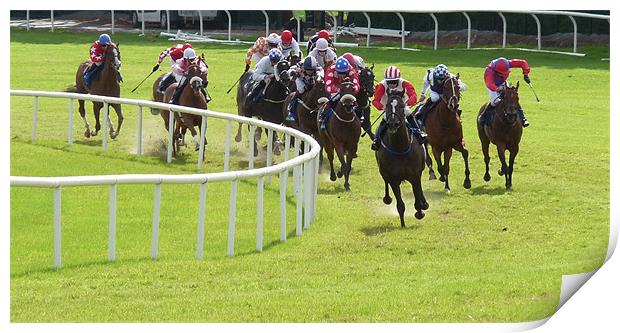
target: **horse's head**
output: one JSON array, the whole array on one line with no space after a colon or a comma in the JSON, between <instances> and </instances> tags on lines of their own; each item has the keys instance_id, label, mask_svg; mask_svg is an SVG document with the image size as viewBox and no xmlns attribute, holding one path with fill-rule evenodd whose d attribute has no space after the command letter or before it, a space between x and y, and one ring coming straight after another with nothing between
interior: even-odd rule
<instances>
[{"instance_id":1,"label":"horse's head","mask_svg":"<svg viewBox=\"0 0 620 333\"><path fill-rule=\"evenodd\" d=\"M404 91L398 91L394 89L390 89L388 92L388 99L384 110L386 117L386 122L389 134L393 134L404 124L405 120L405 105L403 101Z\"/></svg>"},{"instance_id":2,"label":"horse's head","mask_svg":"<svg viewBox=\"0 0 620 333\"><path fill-rule=\"evenodd\" d=\"M190 86L194 94L194 95L198 95L203 87L206 81L203 80L203 72L200 65L197 60L189 66L187 72L186 77L189 81Z\"/></svg>"},{"instance_id":3,"label":"horse's head","mask_svg":"<svg viewBox=\"0 0 620 333\"><path fill-rule=\"evenodd\" d=\"M290 53L286 60L292 65L296 65L300 63L301 59L299 55L298 54Z\"/></svg>"},{"instance_id":4,"label":"horse's head","mask_svg":"<svg viewBox=\"0 0 620 333\"><path fill-rule=\"evenodd\" d=\"M459 107L460 97L459 78L460 74L457 74L457 76L451 76L445 79L443 83L443 90L441 98L447 105L449 110L453 112L457 112Z\"/></svg>"},{"instance_id":5,"label":"horse's head","mask_svg":"<svg viewBox=\"0 0 620 333\"><path fill-rule=\"evenodd\" d=\"M288 72L290 68L290 63L286 60L283 59L278 62L275 66L274 75L276 80L286 86L289 82L290 80L290 76Z\"/></svg>"},{"instance_id":6,"label":"horse's head","mask_svg":"<svg viewBox=\"0 0 620 333\"><path fill-rule=\"evenodd\" d=\"M511 86L508 83L503 91L503 95L502 102L498 106L498 110L501 114L505 121L511 124L517 120L517 111L519 102L518 91L519 85L518 81L515 87Z\"/></svg>"},{"instance_id":7,"label":"horse's head","mask_svg":"<svg viewBox=\"0 0 620 333\"><path fill-rule=\"evenodd\" d=\"M374 65L370 66L372 67L366 67L361 69L359 73L360 87L361 91L365 92L367 96L372 96L374 93L374 84L375 76L373 72Z\"/></svg>"},{"instance_id":8,"label":"horse's head","mask_svg":"<svg viewBox=\"0 0 620 333\"><path fill-rule=\"evenodd\" d=\"M339 103L344 109L345 113L351 113L356 105L356 98L354 95L355 89L353 83L348 80L348 78L343 81L340 87L340 92L341 96Z\"/></svg>"},{"instance_id":9,"label":"horse's head","mask_svg":"<svg viewBox=\"0 0 620 333\"><path fill-rule=\"evenodd\" d=\"M105 55L106 63L110 65L115 71L119 71L121 67L121 57L120 50L118 44L110 43L105 52Z\"/></svg>"},{"instance_id":10,"label":"horse's head","mask_svg":"<svg viewBox=\"0 0 620 333\"><path fill-rule=\"evenodd\" d=\"M323 80L320 77L316 80L315 80L314 84L308 93L308 96L310 96L308 100L310 101L314 101L321 97L325 96L325 84Z\"/></svg>"},{"instance_id":11,"label":"horse's head","mask_svg":"<svg viewBox=\"0 0 620 333\"><path fill-rule=\"evenodd\" d=\"M200 77L204 80L202 81L208 82L208 64L207 64L203 53L201 56L197 57L197 59L195 63L199 66L201 72Z\"/></svg>"}]
</instances>

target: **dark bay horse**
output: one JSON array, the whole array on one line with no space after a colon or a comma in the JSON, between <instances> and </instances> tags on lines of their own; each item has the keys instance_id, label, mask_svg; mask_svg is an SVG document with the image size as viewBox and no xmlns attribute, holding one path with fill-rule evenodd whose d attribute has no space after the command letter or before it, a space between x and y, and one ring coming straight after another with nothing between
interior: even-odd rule
<instances>
[{"instance_id":1,"label":"dark bay horse","mask_svg":"<svg viewBox=\"0 0 620 333\"><path fill-rule=\"evenodd\" d=\"M450 192L449 180L450 164L450 159L452 155L452 149L454 149L462 154L465 165L465 179L463 185L467 190L471 187L470 174L468 159L468 152L463 137L463 131L460 116L458 112L460 99L460 91L458 82L459 77L458 73L456 77L453 76L446 79L443 84L443 91L441 98L432 111L427 113L425 124L428 142L432 147L433 155L437 164L437 168L440 174L440 181L444 182L444 189L446 193ZM430 179L435 179L432 167L432 161L427 147L427 156L426 160L429 170ZM444 161L442 164L441 157L443 153Z\"/></svg>"},{"instance_id":2,"label":"dark bay horse","mask_svg":"<svg viewBox=\"0 0 620 333\"><path fill-rule=\"evenodd\" d=\"M286 124L318 139L318 132L319 128L317 125L317 112L319 109L318 99L325 96L325 84L322 79L317 79L314 84L298 101L296 108L296 112L299 120L295 123L286 121ZM292 92L287 98L283 106L283 114L285 117L288 113L288 106L294 94Z\"/></svg>"},{"instance_id":3,"label":"dark bay horse","mask_svg":"<svg viewBox=\"0 0 620 333\"><path fill-rule=\"evenodd\" d=\"M421 176L424 168L425 152L423 146L418 144L411 130L406 125L406 119L404 110L405 106L402 100L402 93L396 93L389 90L388 99L384 110L386 118L387 129L381 138L381 144L375 154L380 173L385 183L385 194L383 201L387 206L393 201L389 194L388 184L392 189L396 200L401 223L401 227L405 227L404 217L405 205L401 195L400 184L406 180L412 185L413 192L415 199L416 218L421 219L425 216L424 212L429 206L424 196L421 183Z\"/></svg>"},{"instance_id":4,"label":"dark bay horse","mask_svg":"<svg viewBox=\"0 0 620 333\"><path fill-rule=\"evenodd\" d=\"M67 91L75 92L83 94L88 94L115 97L120 97L120 85L118 80L121 63L121 56L118 44L111 44L105 51L103 67L92 79L90 87L86 87L83 76L86 69L91 65L91 61L88 60L80 64L76 73L75 87L70 87ZM90 131L90 125L87 119L84 106L85 100L78 100L79 106L79 112L85 124L86 130L84 134L88 139L91 135L96 136L101 128L100 117L100 112L103 106L102 102L93 102L93 110L96 121L95 130ZM103 120L108 122L110 126L109 133L111 138L114 139L119 135L123 121L123 116L120 104L110 104L117 114L117 128L115 131L108 113L108 119Z\"/></svg>"},{"instance_id":5,"label":"dark bay horse","mask_svg":"<svg viewBox=\"0 0 620 333\"><path fill-rule=\"evenodd\" d=\"M250 70L242 75L240 79L237 91L237 106L239 115L247 117L256 117L263 120L277 124L283 124L285 117L282 111L283 105L288 95L289 90L288 85L290 81L288 70L290 66L289 62L285 60L281 60L275 65L274 77L267 85L262 99L256 103L248 99L248 95L253 87L252 76L254 71ZM273 140L273 151L275 155L280 155L280 140L274 131ZM258 156L258 151L256 141L260 140L261 131L259 127L255 133L254 156ZM240 142L242 138L241 129L243 123L239 123L238 131L235 137L235 142Z\"/></svg>"},{"instance_id":6,"label":"dark bay horse","mask_svg":"<svg viewBox=\"0 0 620 333\"><path fill-rule=\"evenodd\" d=\"M188 83L183 87L179 97L179 105L197 108L207 110L207 105L206 96L201 92L206 82L203 80L204 72L201 67L200 63L193 63L188 68L185 78ZM185 113L175 113L175 120L179 126L181 130L185 130L189 129L194 139L195 149L198 152L200 143L198 137L199 132L202 120L202 116ZM165 90L164 101L170 101L178 84L174 83ZM174 154L178 148L178 141L175 140L177 147L173 151ZM198 126L198 131L194 128ZM175 144L172 145L174 149ZM184 132L180 135L183 136Z\"/></svg>"},{"instance_id":7,"label":"dark bay horse","mask_svg":"<svg viewBox=\"0 0 620 333\"><path fill-rule=\"evenodd\" d=\"M364 119L361 124L362 127L371 140L374 140L374 134L372 130L371 123L371 118L370 114L371 110L370 103L370 99L374 93L374 84L375 76L373 71L374 67L374 63L371 67L366 67L361 69L359 73L360 91L357 96L358 109L361 109Z\"/></svg>"},{"instance_id":8,"label":"dark bay horse","mask_svg":"<svg viewBox=\"0 0 620 333\"><path fill-rule=\"evenodd\" d=\"M361 130L361 124L359 118L355 115L356 99L353 94L354 88L352 82L342 82L340 90L341 97L339 102L334 107L334 111L327 122L325 130L319 130L319 136L321 145L325 151L330 164L330 180L335 182L336 178L333 165L334 149L335 149L341 165L337 175L338 179L344 175L345 179L344 187L346 191L350 191L349 177L351 169L352 160L356 156ZM327 98L324 97L318 102L322 104L327 102Z\"/></svg>"},{"instance_id":9,"label":"dark bay horse","mask_svg":"<svg viewBox=\"0 0 620 333\"><path fill-rule=\"evenodd\" d=\"M495 109L494 115L488 115L487 119L491 119L488 124L482 125L478 122L477 128L482 147L486 169L484 179L487 183L491 178L489 172L489 144L491 142L497 146L498 155L501 163L501 168L497 171L500 176L505 175L505 186L508 191L512 186L512 177L514 161L519 151L519 145L522 135L522 123L517 114L517 108L519 104L518 90L519 86L519 81L514 88L507 85L503 93L503 98L497 105ZM510 153L509 160L509 164L506 163L505 152L507 149ZM479 111L478 119L489 103L488 101Z\"/></svg>"}]
</instances>

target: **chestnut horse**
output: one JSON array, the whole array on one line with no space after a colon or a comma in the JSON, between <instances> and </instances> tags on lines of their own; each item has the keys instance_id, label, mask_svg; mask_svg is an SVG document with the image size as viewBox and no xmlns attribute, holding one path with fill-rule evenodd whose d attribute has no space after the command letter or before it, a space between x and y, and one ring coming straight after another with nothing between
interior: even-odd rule
<instances>
[{"instance_id":1,"label":"chestnut horse","mask_svg":"<svg viewBox=\"0 0 620 333\"><path fill-rule=\"evenodd\" d=\"M471 187L470 174L468 159L468 151L465 145L461 120L458 110L459 109L460 93L458 81L459 75L456 76L451 76L444 81L441 99L436 105L432 111L429 110L426 117L425 126L428 142L432 147L433 155L437 164L437 168L440 174L440 181L444 182L444 189L446 193L450 193L449 179L450 165L450 159L452 155L452 149L454 149L462 154L465 165L465 179L463 185L467 190ZM427 147L427 156L426 161L429 168L429 179L435 179L434 172L432 168L432 161ZM441 157L443 153L444 161L442 164Z\"/></svg>"},{"instance_id":2,"label":"chestnut horse","mask_svg":"<svg viewBox=\"0 0 620 333\"><path fill-rule=\"evenodd\" d=\"M290 126L318 139L317 112L319 109L318 99L325 96L325 84L320 77L314 84L298 101L296 107L296 111L298 118L297 122L286 121L285 124ZM283 106L283 114L285 117L288 113L288 106L295 93L291 93L287 98Z\"/></svg>"},{"instance_id":3,"label":"chestnut horse","mask_svg":"<svg viewBox=\"0 0 620 333\"><path fill-rule=\"evenodd\" d=\"M69 88L67 91L75 92L83 94L88 94L115 97L120 97L120 85L118 79L120 74L121 60L120 50L117 43L116 45L111 43L104 53L104 59L103 67L92 79L90 88L85 86L84 79L84 72L91 64L90 60L85 61L79 65L76 74L75 86ZM95 130L90 131L90 125L86 116L84 104L85 100L78 100L79 108L79 112L84 122L86 130L84 134L88 139L91 135L96 136L101 128L100 117L100 112L103 106L103 102L93 102L93 110L96 121ZM115 131L108 112L108 119L105 119L110 126L109 133L111 138L114 139L119 135L123 121L123 116L120 104L110 104L117 114L117 128Z\"/></svg>"},{"instance_id":4,"label":"chestnut horse","mask_svg":"<svg viewBox=\"0 0 620 333\"><path fill-rule=\"evenodd\" d=\"M488 124L481 125L479 120L477 127L482 147L486 169L485 174L483 179L488 182L491 178L489 172L489 143L491 142L497 146L498 155L501 163L501 168L497 171L500 176L505 175L505 186L508 191L512 186L512 177L514 161L519 151L519 145L523 131L522 123L518 116L517 111L519 100L518 94L519 82L513 87L507 85L503 92L502 100L498 103L493 114L487 115ZM479 118L489 103L488 102L481 107L478 117ZM509 164L506 164L505 151L510 151Z\"/></svg>"},{"instance_id":5,"label":"chestnut horse","mask_svg":"<svg viewBox=\"0 0 620 333\"><path fill-rule=\"evenodd\" d=\"M356 157L361 130L361 124L359 119L354 112L356 105L356 99L353 94L354 88L353 83L344 81L341 85L340 92L342 96L333 111L327 122L325 130L319 130L319 134L320 142L326 153L330 164L330 180L334 182L337 178L333 168L334 149L335 149L341 165L337 175L338 179L344 175L345 179L344 187L346 191L350 191L349 177L353 158ZM324 108L327 101L327 97L322 97L319 102Z\"/></svg>"},{"instance_id":6,"label":"chestnut horse","mask_svg":"<svg viewBox=\"0 0 620 333\"><path fill-rule=\"evenodd\" d=\"M185 78L188 82L182 89L179 96L179 105L197 108L207 110L207 105L206 96L202 93L202 89L205 82L201 76L205 73L201 68L200 63L193 63L188 68ZM198 137L198 132L195 127L200 129L202 117L198 115L185 113L175 113L175 122L178 118L178 123L181 129L189 129L194 139L195 149L198 152L200 144ZM170 101L178 85L177 83L174 83L165 90L164 101ZM205 134L201 132L201 137Z\"/></svg>"},{"instance_id":7,"label":"chestnut horse","mask_svg":"<svg viewBox=\"0 0 620 333\"><path fill-rule=\"evenodd\" d=\"M387 129L380 138L381 144L375 154L380 173L385 183L385 194L383 201L387 206L393 201L389 194L388 184L396 198L401 227L405 227L404 217L405 205L401 195L400 184L406 180L412 185L413 192L415 199L416 218L421 219L425 216L424 212L429 206L424 196L421 183L421 177L424 167L425 154L424 147L417 142L411 129L406 126L405 105L402 99L403 93L388 90L388 100L384 109L386 120Z\"/></svg>"}]
</instances>

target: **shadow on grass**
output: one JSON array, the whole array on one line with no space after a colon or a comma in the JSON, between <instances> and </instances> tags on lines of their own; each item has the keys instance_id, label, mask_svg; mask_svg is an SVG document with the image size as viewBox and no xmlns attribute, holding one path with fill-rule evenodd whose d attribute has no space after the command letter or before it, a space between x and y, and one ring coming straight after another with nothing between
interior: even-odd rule
<instances>
[{"instance_id":1,"label":"shadow on grass","mask_svg":"<svg viewBox=\"0 0 620 333\"><path fill-rule=\"evenodd\" d=\"M285 243L278 239L263 245L263 252L275 246ZM259 254L261 253L254 250L244 252L236 253L235 256L243 257L246 256ZM294 237L298 237L295 230L291 230L287 235L287 240Z\"/></svg>"},{"instance_id":2,"label":"shadow on grass","mask_svg":"<svg viewBox=\"0 0 620 333\"><path fill-rule=\"evenodd\" d=\"M117 260L113 262L103 259L88 262L69 264L63 264L60 269L49 266L43 268L12 274L11 273L10 279L19 278L28 276L31 274L43 273L44 274L50 273L54 274L64 270L80 268L87 268L99 266L106 266L119 264L132 263L138 263L155 262L158 260L154 260L149 257L143 258L135 258L123 259Z\"/></svg>"},{"instance_id":3,"label":"shadow on grass","mask_svg":"<svg viewBox=\"0 0 620 333\"><path fill-rule=\"evenodd\" d=\"M387 233L392 232L411 230L417 229L421 226L418 224L413 224L412 221L408 221L406 217L405 221L406 227L404 228L400 227L400 221L398 217L395 217L393 223L385 224L377 226L371 227L365 227L358 229L367 236L370 237L382 235Z\"/></svg>"},{"instance_id":4,"label":"shadow on grass","mask_svg":"<svg viewBox=\"0 0 620 333\"><path fill-rule=\"evenodd\" d=\"M472 187L470 191L473 195L502 195L511 192L506 190L504 186L490 188L483 186L479 186L477 187Z\"/></svg>"}]
</instances>

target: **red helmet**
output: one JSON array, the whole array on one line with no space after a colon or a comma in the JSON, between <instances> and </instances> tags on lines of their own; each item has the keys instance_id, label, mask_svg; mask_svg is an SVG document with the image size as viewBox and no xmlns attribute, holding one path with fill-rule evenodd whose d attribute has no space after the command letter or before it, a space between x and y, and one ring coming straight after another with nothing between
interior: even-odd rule
<instances>
[{"instance_id":1,"label":"red helmet","mask_svg":"<svg viewBox=\"0 0 620 333\"><path fill-rule=\"evenodd\" d=\"M503 77L507 76L510 72L510 65L508 60L502 57L499 58L494 60L493 60L491 64L493 70Z\"/></svg>"},{"instance_id":2,"label":"red helmet","mask_svg":"<svg viewBox=\"0 0 620 333\"><path fill-rule=\"evenodd\" d=\"M329 39L329 32L326 30L321 30L320 32L319 30L318 36L319 38L323 38L327 40Z\"/></svg>"},{"instance_id":3,"label":"red helmet","mask_svg":"<svg viewBox=\"0 0 620 333\"><path fill-rule=\"evenodd\" d=\"M401 77L400 70L395 66L390 66L385 70L384 77L385 79L389 80L393 80L398 79Z\"/></svg>"},{"instance_id":4,"label":"red helmet","mask_svg":"<svg viewBox=\"0 0 620 333\"><path fill-rule=\"evenodd\" d=\"M346 53L341 56L346 59L352 67L356 68L356 64L355 57L350 53Z\"/></svg>"},{"instance_id":5,"label":"red helmet","mask_svg":"<svg viewBox=\"0 0 620 333\"><path fill-rule=\"evenodd\" d=\"M282 44L286 45L290 45L293 37L291 32L288 30L284 30L281 34L281 40Z\"/></svg>"},{"instance_id":6,"label":"red helmet","mask_svg":"<svg viewBox=\"0 0 620 333\"><path fill-rule=\"evenodd\" d=\"M189 43L184 43L182 47L183 51L184 50L188 48L192 48L193 50L193 46Z\"/></svg>"}]
</instances>

